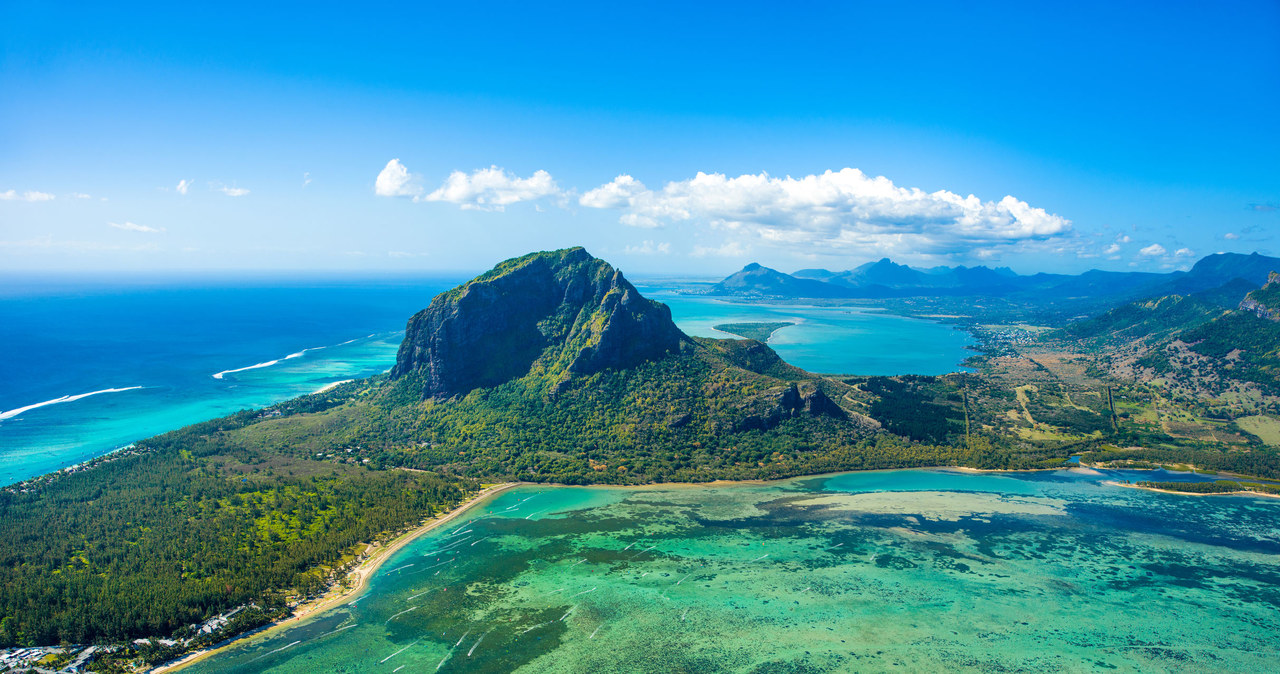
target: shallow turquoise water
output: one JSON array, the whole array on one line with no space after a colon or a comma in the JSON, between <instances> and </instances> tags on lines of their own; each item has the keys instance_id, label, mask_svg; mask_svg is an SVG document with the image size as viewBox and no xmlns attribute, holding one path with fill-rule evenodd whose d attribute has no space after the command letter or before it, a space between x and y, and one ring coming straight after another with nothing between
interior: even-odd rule
<instances>
[{"instance_id":1,"label":"shallow turquoise water","mask_svg":"<svg viewBox=\"0 0 1280 674\"><path fill-rule=\"evenodd\" d=\"M943 470L881 471L742 485L624 489L527 486L507 492L399 552L383 566L362 598L286 631L246 642L192 668L195 672L392 672L399 671L535 672L1118 671L1274 671L1280 655L1280 500L1249 497L1201 497L1161 494L1105 485L1106 479L1141 479L1145 474L1074 469L1039 473L974 474Z\"/></svg>"},{"instance_id":2,"label":"shallow turquoise water","mask_svg":"<svg viewBox=\"0 0 1280 674\"><path fill-rule=\"evenodd\" d=\"M690 335L722 338L735 336L713 330L715 324L739 322L791 322L797 324L777 330L767 342L789 363L812 372L831 374L881 375L912 374L933 375L966 370L959 364L972 353L965 348L974 342L969 334L952 326L933 321L887 314L872 307L858 306L837 307L770 304L738 304L696 295L686 295L656 287L642 289L645 294L668 305L678 326Z\"/></svg>"},{"instance_id":3,"label":"shallow turquoise water","mask_svg":"<svg viewBox=\"0 0 1280 674\"><path fill-rule=\"evenodd\" d=\"M371 280L324 279L267 285L226 281L198 286L83 284L25 287L9 283L0 294L0 344L9 356L0 360L0 485L65 468L146 437L245 409L260 407L315 391L329 382L378 374L392 366L405 321L438 293L462 279L406 278ZM779 331L770 342L789 363L814 371L873 374L948 372L965 356L966 335L947 326L859 309L738 305L648 288L644 291L670 304L679 327L694 335L726 337L710 329L716 323L749 320L788 320L801 324Z\"/></svg>"}]
</instances>

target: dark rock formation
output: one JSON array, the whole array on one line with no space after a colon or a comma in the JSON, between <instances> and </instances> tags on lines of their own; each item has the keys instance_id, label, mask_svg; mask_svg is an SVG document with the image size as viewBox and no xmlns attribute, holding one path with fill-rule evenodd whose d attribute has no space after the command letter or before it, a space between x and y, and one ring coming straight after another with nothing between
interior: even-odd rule
<instances>
[{"instance_id":1,"label":"dark rock formation","mask_svg":"<svg viewBox=\"0 0 1280 674\"><path fill-rule=\"evenodd\" d=\"M585 375L611 368L626 368L679 349L688 338L676 328L666 305L643 298L619 271L578 247L559 251L536 253L506 261L476 279L434 298L429 307L410 318L391 376L394 380L412 375L421 377L423 398L443 399L524 376L534 371L556 388L575 375Z\"/></svg>"},{"instance_id":2,"label":"dark rock formation","mask_svg":"<svg viewBox=\"0 0 1280 674\"><path fill-rule=\"evenodd\" d=\"M1273 321L1280 321L1280 273L1272 271L1269 275L1267 283L1262 288L1249 292L1239 305L1239 310L1251 312L1261 318Z\"/></svg>"}]
</instances>

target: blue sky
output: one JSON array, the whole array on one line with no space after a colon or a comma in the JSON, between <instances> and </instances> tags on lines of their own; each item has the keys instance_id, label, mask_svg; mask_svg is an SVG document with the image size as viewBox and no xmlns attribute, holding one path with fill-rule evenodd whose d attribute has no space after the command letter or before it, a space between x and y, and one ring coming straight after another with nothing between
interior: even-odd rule
<instances>
[{"instance_id":1,"label":"blue sky","mask_svg":"<svg viewBox=\"0 0 1280 674\"><path fill-rule=\"evenodd\" d=\"M1051 8L1035 3L851 3L595 4L473 3L465 6L317 5L264 9L255 4L102 6L11 1L0 5L0 269L41 271L294 270L474 270L525 251L579 244L632 272L721 274L754 260L787 270L818 266L842 270L886 255L910 264L999 264L1024 272L1184 268L1205 254L1225 250L1280 254L1280 3L1077 3Z\"/></svg>"}]
</instances>

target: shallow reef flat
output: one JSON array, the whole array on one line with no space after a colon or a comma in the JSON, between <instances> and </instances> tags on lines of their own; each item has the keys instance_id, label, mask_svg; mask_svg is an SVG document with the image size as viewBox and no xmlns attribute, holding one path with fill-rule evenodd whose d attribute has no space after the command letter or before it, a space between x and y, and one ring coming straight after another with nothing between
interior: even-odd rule
<instances>
[{"instance_id":1,"label":"shallow reef flat","mask_svg":"<svg viewBox=\"0 0 1280 674\"><path fill-rule=\"evenodd\" d=\"M297 628L244 642L192 667L194 671L350 672L365 671L571 672L1078 671L1266 671L1280 659L1280 502L1250 497L1195 498L1122 489L1101 482L1134 477L1120 471L1061 471L1013 474L969 474L943 469L844 474L760 484L634 488L519 487L477 508L454 525L416 541L387 563L364 597Z\"/></svg>"}]
</instances>

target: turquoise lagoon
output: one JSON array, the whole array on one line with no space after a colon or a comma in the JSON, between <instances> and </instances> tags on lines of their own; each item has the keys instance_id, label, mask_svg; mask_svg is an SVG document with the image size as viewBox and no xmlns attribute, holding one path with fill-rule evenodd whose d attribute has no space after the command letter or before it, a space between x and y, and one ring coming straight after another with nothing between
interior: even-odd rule
<instances>
[{"instance_id":1,"label":"turquoise lagoon","mask_svg":"<svg viewBox=\"0 0 1280 674\"><path fill-rule=\"evenodd\" d=\"M957 671L1275 672L1280 652L1280 500L1246 496L1202 497L1155 493L1104 484L1109 480L1151 478L1150 473L1069 469L1048 472L979 474L948 470L908 470L842 474L755 484L613 488L523 486L501 494L399 551L378 571L364 595L295 627L249 639L190 668L193 672L721 672Z\"/></svg>"},{"instance_id":2,"label":"turquoise lagoon","mask_svg":"<svg viewBox=\"0 0 1280 674\"><path fill-rule=\"evenodd\" d=\"M297 281L207 281L197 285L179 281L126 284L120 282L0 283L0 342L7 356L0 360L0 486L77 464L140 439L247 408L258 408L312 392L333 382L379 374L392 366L407 318L462 278L408 277L373 279L317 279ZM880 313L863 308L741 305L647 287L644 291L669 304L678 325L691 334L720 337L710 326L726 321L783 320L799 323L776 333L770 343L789 363L817 372L879 374L906 373L930 374L953 371L966 355L967 334L941 324Z\"/></svg>"},{"instance_id":3,"label":"turquoise lagoon","mask_svg":"<svg viewBox=\"0 0 1280 674\"><path fill-rule=\"evenodd\" d=\"M797 304L737 303L704 296L685 294L671 289L643 287L643 293L668 305L678 326L690 335L723 338L736 336L714 330L713 325L738 322L789 322L797 324L777 330L767 342L789 363L815 373L832 374L880 375L914 374L934 375L967 370L959 364L972 354L967 348L974 340L970 334L953 326L935 321L889 314L868 305L816 306Z\"/></svg>"}]
</instances>

